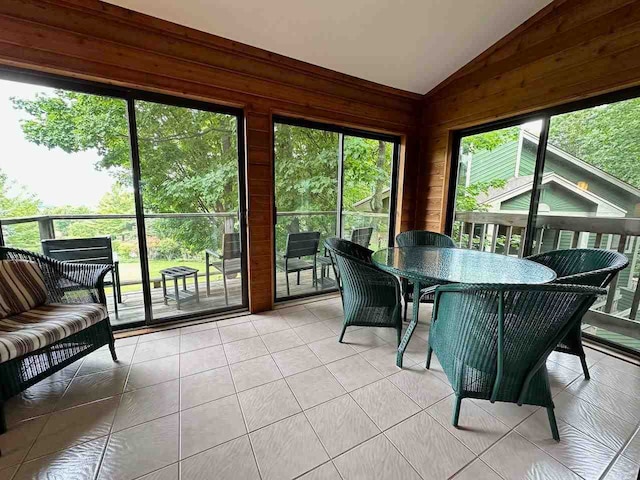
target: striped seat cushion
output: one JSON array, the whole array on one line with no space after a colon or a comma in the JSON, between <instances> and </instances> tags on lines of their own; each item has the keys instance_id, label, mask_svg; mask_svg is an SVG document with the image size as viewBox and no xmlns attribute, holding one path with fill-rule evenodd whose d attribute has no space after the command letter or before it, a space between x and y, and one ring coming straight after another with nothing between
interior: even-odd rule
<instances>
[{"instance_id":1,"label":"striped seat cushion","mask_svg":"<svg viewBox=\"0 0 640 480\"><path fill-rule=\"evenodd\" d=\"M13 315L19 314L45 303L47 299L47 291L42 272L37 263L31 261L21 260L2 260L0 263L0 319Z\"/></svg>"},{"instance_id":2,"label":"striped seat cushion","mask_svg":"<svg viewBox=\"0 0 640 480\"><path fill-rule=\"evenodd\" d=\"M19 357L56 342L99 322L107 317L107 310L102 304L47 304L0 320L0 363Z\"/></svg>"}]
</instances>

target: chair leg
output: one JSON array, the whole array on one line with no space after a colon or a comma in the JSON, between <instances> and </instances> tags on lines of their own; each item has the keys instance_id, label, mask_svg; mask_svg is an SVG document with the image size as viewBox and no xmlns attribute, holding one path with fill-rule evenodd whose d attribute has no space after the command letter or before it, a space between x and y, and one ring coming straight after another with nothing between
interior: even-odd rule
<instances>
[{"instance_id":1,"label":"chair leg","mask_svg":"<svg viewBox=\"0 0 640 480\"><path fill-rule=\"evenodd\" d=\"M456 395L456 401L452 417L452 424L454 427L458 427L458 423L461 405L461 402L462 398Z\"/></svg>"},{"instance_id":2,"label":"chair leg","mask_svg":"<svg viewBox=\"0 0 640 480\"><path fill-rule=\"evenodd\" d=\"M121 286L119 271L119 262L114 263L114 282L117 286L117 297L118 303L122 303L122 299Z\"/></svg>"},{"instance_id":3,"label":"chair leg","mask_svg":"<svg viewBox=\"0 0 640 480\"><path fill-rule=\"evenodd\" d=\"M109 347L111 354L112 358L114 362L118 360L115 348L115 339L113 335L113 331L110 323L107 319L107 324L109 332L110 339L109 340Z\"/></svg>"},{"instance_id":4,"label":"chair leg","mask_svg":"<svg viewBox=\"0 0 640 480\"><path fill-rule=\"evenodd\" d=\"M399 348L402 338L402 325L400 325L397 329L397 344Z\"/></svg>"},{"instance_id":5,"label":"chair leg","mask_svg":"<svg viewBox=\"0 0 640 480\"><path fill-rule=\"evenodd\" d=\"M290 289L289 282L288 273L289 272L285 271L286 284L287 290L287 296L290 296Z\"/></svg>"},{"instance_id":6,"label":"chair leg","mask_svg":"<svg viewBox=\"0 0 640 480\"><path fill-rule=\"evenodd\" d=\"M113 294L114 300L114 311L116 319L120 318L119 317L118 312L118 305L117 290L115 282L115 280L112 285Z\"/></svg>"},{"instance_id":7,"label":"chair leg","mask_svg":"<svg viewBox=\"0 0 640 480\"><path fill-rule=\"evenodd\" d=\"M207 251L205 254L205 264L206 284L206 288L207 296L210 296L210 269L209 254Z\"/></svg>"},{"instance_id":8,"label":"chair leg","mask_svg":"<svg viewBox=\"0 0 640 480\"><path fill-rule=\"evenodd\" d=\"M553 439L560 442L560 438L558 428L554 411L554 407L553 406L551 407L547 407L547 412L552 433Z\"/></svg>"},{"instance_id":9,"label":"chair leg","mask_svg":"<svg viewBox=\"0 0 640 480\"><path fill-rule=\"evenodd\" d=\"M229 304L228 299L228 293L227 286L226 275L223 271L223 282L225 297L225 305L227 305Z\"/></svg>"},{"instance_id":10,"label":"chair leg","mask_svg":"<svg viewBox=\"0 0 640 480\"><path fill-rule=\"evenodd\" d=\"M430 365L432 356L432 349L428 343L427 350L426 364L425 366L427 370L430 369Z\"/></svg>"},{"instance_id":11,"label":"chair leg","mask_svg":"<svg viewBox=\"0 0 640 480\"><path fill-rule=\"evenodd\" d=\"M339 338L339 342L342 343L343 343L343 338L345 334L347 326L345 325L344 325Z\"/></svg>"},{"instance_id":12,"label":"chair leg","mask_svg":"<svg viewBox=\"0 0 640 480\"><path fill-rule=\"evenodd\" d=\"M0 434L3 434L7 432L7 426L6 422L4 406L4 402L0 399Z\"/></svg>"},{"instance_id":13,"label":"chair leg","mask_svg":"<svg viewBox=\"0 0 640 480\"><path fill-rule=\"evenodd\" d=\"M590 380L590 375L588 367L586 362L586 358L583 353L583 355L579 357L581 358L580 359L583 371L584 376L586 380Z\"/></svg>"},{"instance_id":14,"label":"chair leg","mask_svg":"<svg viewBox=\"0 0 640 480\"><path fill-rule=\"evenodd\" d=\"M111 353L112 359L114 362L118 360L115 348L115 341L113 340L111 340L109 344L109 348Z\"/></svg>"},{"instance_id":15,"label":"chair leg","mask_svg":"<svg viewBox=\"0 0 640 480\"><path fill-rule=\"evenodd\" d=\"M297 274L297 285L300 285L300 271L298 271Z\"/></svg>"}]
</instances>

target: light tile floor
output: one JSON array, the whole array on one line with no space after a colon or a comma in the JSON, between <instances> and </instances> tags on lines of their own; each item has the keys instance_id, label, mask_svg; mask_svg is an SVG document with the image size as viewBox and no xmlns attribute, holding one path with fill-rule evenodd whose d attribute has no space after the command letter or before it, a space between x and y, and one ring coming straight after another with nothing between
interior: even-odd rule
<instances>
[{"instance_id":1,"label":"light tile floor","mask_svg":"<svg viewBox=\"0 0 640 480\"><path fill-rule=\"evenodd\" d=\"M120 362L113 363L105 347L7 402L8 433L0 436L0 480L45 478L118 480L275 479L448 479L465 480L534 478L547 479L635 479L640 466L640 368L595 351L587 352L593 379L584 382L577 358L554 353L548 362L562 442L552 441L544 409L469 400L463 401L459 430L450 425L452 392L436 360L429 372L424 367L428 329L424 323L418 328L406 354L404 370L395 368L395 332L383 329L349 328L345 345L337 342L342 315L339 299L333 298L271 312L174 329L116 341ZM421 309L426 320L430 315L429 307Z\"/></svg>"}]
</instances>

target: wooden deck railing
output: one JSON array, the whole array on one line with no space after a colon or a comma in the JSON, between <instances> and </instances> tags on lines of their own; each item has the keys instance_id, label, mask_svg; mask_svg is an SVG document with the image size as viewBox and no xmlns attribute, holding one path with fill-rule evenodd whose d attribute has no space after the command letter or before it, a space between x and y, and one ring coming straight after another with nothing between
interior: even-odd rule
<instances>
[{"instance_id":1,"label":"wooden deck railing","mask_svg":"<svg viewBox=\"0 0 640 480\"><path fill-rule=\"evenodd\" d=\"M533 247L533 253L561 248L577 248L582 244L587 244L591 247L613 249L628 256L630 261L629 281L626 286L618 286L618 274L610 284L606 300L595 305L595 309L589 312L587 320L589 324L607 329L640 340L640 322L636 322L640 301L640 283L635 273L640 237L640 218L607 218L568 216L538 215ZM527 215L520 213L486 212L456 212L455 240L461 248L471 248L511 255L523 255L521 241L526 237ZM617 305L621 297L622 288L633 292L630 308L618 309ZM571 239L567 245L567 235Z\"/></svg>"}]
</instances>

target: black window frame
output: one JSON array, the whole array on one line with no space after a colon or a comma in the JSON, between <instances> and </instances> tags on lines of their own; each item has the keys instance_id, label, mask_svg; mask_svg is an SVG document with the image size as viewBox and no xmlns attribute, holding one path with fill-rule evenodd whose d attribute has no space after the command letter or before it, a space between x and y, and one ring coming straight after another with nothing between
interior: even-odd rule
<instances>
[{"instance_id":1,"label":"black window frame","mask_svg":"<svg viewBox=\"0 0 640 480\"><path fill-rule=\"evenodd\" d=\"M450 180L447 195L445 226L444 232L448 235L452 235L455 213L455 208L459 168L460 146L462 138L468 136L520 125L535 120L542 120L542 126L539 138L534 175L534 181L529 209L525 240L522 249L524 257L531 255L537 219L542 179L550 125L552 117L563 114L636 98L640 98L640 86L635 86L553 106L544 108L467 128L452 130L452 149L449 156L450 166L448 174ZM638 358L640 353L627 347L587 333L583 333L584 337L593 342Z\"/></svg>"},{"instance_id":2,"label":"black window frame","mask_svg":"<svg viewBox=\"0 0 640 480\"><path fill-rule=\"evenodd\" d=\"M120 99L126 101L131 160L131 173L133 177L135 210L144 303L144 320L112 326L114 330L128 329L170 323L184 322L248 309L247 201L245 139L245 114L242 108L220 105L210 102L115 85L16 67L0 66L0 80L5 80ZM146 239L146 227L142 194L140 187L140 155L138 144L135 105L137 100L234 116L237 123L238 173L238 195L239 227L242 249L241 262L242 274L242 305L228 306L185 314L153 319L150 280ZM4 246L4 240L0 223L0 246Z\"/></svg>"},{"instance_id":3,"label":"black window frame","mask_svg":"<svg viewBox=\"0 0 640 480\"><path fill-rule=\"evenodd\" d=\"M275 225L277 221L277 212L275 192L275 164L276 160L275 149L275 124L283 124L292 126L322 130L340 134L340 156L338 164L337 221L337 231L342 233L343 227L343 210L344 156L344 136L351 136L388 142L393 144L389 212L389 231L388 246L393 247L395 240L396 217L399 170L399 160L401 141L401 136L374 132L292 116L282 115L273 115L271 128L274 140L272 144L272 179L274 187L273 207L273 220L274 224L272 261L273 269L273 283L274 287L273 296L274 303L278 303L332 293L338 291L338 287L312 292L282 297L277 297L276 240L276 234Z\"/></svg>"}]
</instances>

